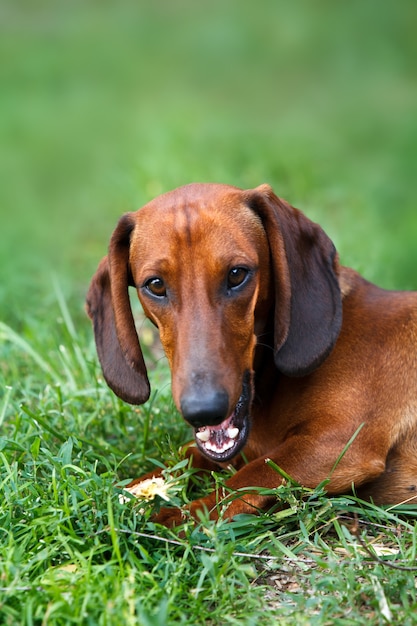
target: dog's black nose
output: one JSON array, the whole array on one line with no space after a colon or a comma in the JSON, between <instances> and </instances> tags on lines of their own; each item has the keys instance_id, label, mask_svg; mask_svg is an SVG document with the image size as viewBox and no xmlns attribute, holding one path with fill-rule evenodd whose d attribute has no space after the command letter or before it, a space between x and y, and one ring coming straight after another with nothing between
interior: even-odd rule
<instances>
[{"instance_id":1,"label":"dog's black nose","mask_svg":"<svg viewBox=\"0 0 417 626\"><path fill-rule=\"evenodd\" d=\"M203 391L199 393L195 392L184 394L181 400L181 411L185 420L191 424L195 428L204 426L217 425L226 419L229 405L229 399L227 393L223 390L216 389Z\"/></svg>"}]
</instances>

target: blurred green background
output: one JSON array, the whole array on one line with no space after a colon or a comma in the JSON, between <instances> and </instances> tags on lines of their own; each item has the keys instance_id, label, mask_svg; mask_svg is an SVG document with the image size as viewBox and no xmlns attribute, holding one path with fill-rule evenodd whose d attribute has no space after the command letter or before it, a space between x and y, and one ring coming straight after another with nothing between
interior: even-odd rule
<instances>
[{"instance_id":1,"label":"blurred green background","mask_svg":"<svg viewBox=\"0 0 417 626\"><path fill-rule=\"evenodd\" d=\"M339 248L343 261L386 287L417 288L417 171L417 5L415 1L350 0L284 1L206 0L109 1L105 0L20 0L0 4L0 212L0 318L18 329L53 322L57 299L51 286L52 274L59 282L78 324L88 324L83 312L84 293L120 213L137 208L161 192L191 181L218 181L248 188L269 181L277 193L321 223Z\"/></svg>"}]
</instances>

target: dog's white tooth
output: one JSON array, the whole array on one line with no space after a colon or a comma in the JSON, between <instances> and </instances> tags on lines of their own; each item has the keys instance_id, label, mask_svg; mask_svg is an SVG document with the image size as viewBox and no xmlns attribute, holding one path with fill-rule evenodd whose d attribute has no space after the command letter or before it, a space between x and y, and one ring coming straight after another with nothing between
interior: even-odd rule
<instances>
[{"instance_id":1,"label":"dog's white tooth","mask_svg":"<svg viewBox=\"0 0 417 626\"><path fill-rule=\"evenodd\" d=\"M207 429L200 431L196 432L196 436L199 440L203 442L207 442L210 438L210 430L208 429Z\"/></svg>"},{"instance_id":2,"label":"dog's white tooth","mask_svg":"<svg viewBox=\"0 0 417 626\"><path fill-rule=\"evenodd\" d=\"M238 435L239 433L239 429L235 427L231 427L227 429L227 434L230 439L235 439Z\"/></svg>"}]
</instances>

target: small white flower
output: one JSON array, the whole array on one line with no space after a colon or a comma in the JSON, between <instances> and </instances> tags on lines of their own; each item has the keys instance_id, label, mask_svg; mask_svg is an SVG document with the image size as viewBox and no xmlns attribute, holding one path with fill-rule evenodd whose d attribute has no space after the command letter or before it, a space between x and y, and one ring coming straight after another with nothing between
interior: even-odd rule
<instances>
[{"instance_id":1,"label":"small white flower","mask_svg":"<svg viewBox=\"0 0 417 626\"><path fill-rule=\"evenodd\" d=\"M151 501L157 496L161 497L164 501L169 501L168 490L168 485L162 477L152 477L152 478L144 480L129 487L125 487L122 489L140 500ZM130 499L120 493L119 499L121 503L125 503Z\"/></svg>"}]
</instances>

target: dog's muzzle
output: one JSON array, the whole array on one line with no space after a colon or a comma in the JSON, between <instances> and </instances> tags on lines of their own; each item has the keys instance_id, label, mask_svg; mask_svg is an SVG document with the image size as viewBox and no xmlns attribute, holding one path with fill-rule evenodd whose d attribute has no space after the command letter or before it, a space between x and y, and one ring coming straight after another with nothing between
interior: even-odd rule
<instances>
[{"instance_id":1,"label":"dog's muzzle","mask_svg":"<svg viewBox=\"0 0 417 626\"><path fill-rule=\"evenodd\" d=\"M210 459L216 462L222 462L229 461L240 452L246 443L249 434L250 426L250 409L252 392L251 389L251 379L250 374L248 371L244 377L242 388L242 392L232 414L218 424L210 424L198 426L194 430L195 439L198 447L203 454Z\"/></svg>"}]
</instances>

